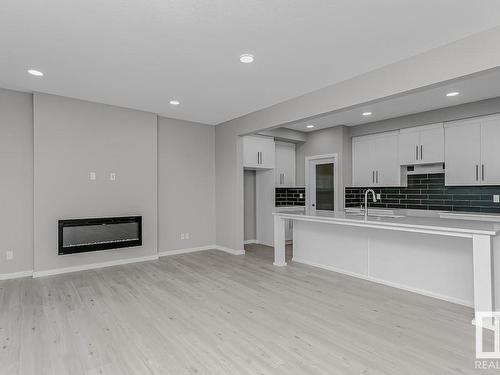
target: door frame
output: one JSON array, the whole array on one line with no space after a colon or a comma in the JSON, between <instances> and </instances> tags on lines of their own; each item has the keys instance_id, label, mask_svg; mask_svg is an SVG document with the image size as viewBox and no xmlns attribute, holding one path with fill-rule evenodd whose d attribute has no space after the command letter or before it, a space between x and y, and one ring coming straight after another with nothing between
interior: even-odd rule
<instances>
[{"instance_id":1,"label":"door frame","mask_svg":"<svg viewBox=\"0 0 500 375\"><path fill-rule=\"evenodd\" d=\"M314 160L327 159L334 159L334 211L337 211L339 207L338 196L338 165L339 167L338 158L338 153L333 153L331 154L326 154L310 156L305 156L305 178L306 200L306 212L310 212L311 208L310 194L309 193L311 188L309 178L309 166L310 162Z\"/></svg>"}]
</instances>

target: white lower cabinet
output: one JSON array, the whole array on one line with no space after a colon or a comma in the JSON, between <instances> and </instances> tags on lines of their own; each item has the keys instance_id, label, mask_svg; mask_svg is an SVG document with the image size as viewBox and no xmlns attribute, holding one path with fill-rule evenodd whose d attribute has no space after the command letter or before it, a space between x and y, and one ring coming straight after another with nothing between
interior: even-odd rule
<instances>
[{"instance_id":1,"label":"white lower cabinet","mask_svg":"<svg viewBox=\"0 0 500 375\"><path fill-rule=\"evenodd\" d=\"M367 136L353 137L352 142L352 157L353 169L352 176L353 186L399 186L401 175L398 154L399 136L399 132L388 132Z\"/></svg>"}]
</instances>

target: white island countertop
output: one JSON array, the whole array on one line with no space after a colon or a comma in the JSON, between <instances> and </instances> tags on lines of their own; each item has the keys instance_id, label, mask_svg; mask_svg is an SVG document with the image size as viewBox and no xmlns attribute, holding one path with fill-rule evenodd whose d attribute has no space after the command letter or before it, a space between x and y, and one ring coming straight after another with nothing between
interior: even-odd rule
<instances>
[{"instance_id":1,"label":"white island countertop","mask_svg":"<svg viewBox=\"0 0 500 375\"><path fill-rule=\"evenodd\" d=\"M475 234L495 236L500 233L500 222L485 221L477 220L465 220L446 218L441 218L438 216L412 216L389 217L369 216L365 221L364 216L340 212L293 213L281 212L277 212L273 215L289 219L307 221L346 225L362 227L420 232L424 233L435 232L440 232L443 234L457 235L462 234L467 237Z\"/></svg>"}]
</instances>

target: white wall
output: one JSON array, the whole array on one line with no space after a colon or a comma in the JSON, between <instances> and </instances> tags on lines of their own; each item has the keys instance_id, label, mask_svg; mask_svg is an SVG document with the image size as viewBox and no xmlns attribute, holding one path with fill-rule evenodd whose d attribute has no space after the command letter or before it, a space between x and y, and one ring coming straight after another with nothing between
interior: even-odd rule
<instances>
[{"instance_id":1,"label":"white wall","mask_svg":"<svg viewBox=\"0 0 500 375\"><path fill-rule=\"evenodd\" d=\"M18 92L0 89L0 214L0 278L6 274L24 271L29 271L33 269L33 126L32 95ZM5 253L9 250L14 252L14 259L7 261Z\"/></svg>"},{"instance_id":2,"label":"white wall","mask_svg":"<svg viewBox=\"0 0 500 375\"><path fill-rule=\"evenodd\" d=\"M96 263L151 256L156 256L157 250L157 116L149 113L44 94L34 93L34 272L85 265ZM57 250L57 220L74 218L125 216L140 214L143 218L143 246L137 247L59 256ZM92 170L97 173L97 181L89 181L89 174ZM116 181L109 181L110 172L116 173Z\"/></svg>"},{"instance_id":3,"label":"white wall","mask_svg":"<svg viewBox=\"0 0 500 375\"><path fill-rule=\"evenodd\" d=\"M244 241L252 240L256 240L256 176L256 172L251 170L245 170L244 173Z\"/></svg>"},{"instance_id":4,"label":"white wall","mask_svg":"<svg viewBox=\"0 0 500 375\"><path fill-rule=\"evenodd\" d=\"M159 117L158 128L158 166L159 216L159 251L163 253L174 250L197 247L215 245L215 164L214 141L215 131L214 127L196 123ZM180 239L180 233L189 233L189 240Z\"/></svg>"}]
</instances>

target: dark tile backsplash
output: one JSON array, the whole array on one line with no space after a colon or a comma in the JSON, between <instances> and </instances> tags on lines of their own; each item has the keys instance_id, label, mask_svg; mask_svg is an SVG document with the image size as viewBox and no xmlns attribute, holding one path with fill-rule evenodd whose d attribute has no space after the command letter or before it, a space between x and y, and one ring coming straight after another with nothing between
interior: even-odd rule
<instances>
[{"instance_id":1,"label":"dark tile backsplash","mask_svg":"<svg viewBox=\"0 0 500 375\"><path fill-rule=\"evenodd\" d=\"M443 172L436 174L422 174L408 175L408 187L392 187L372 188L375 192L381 194L381 200L376 203L370 203L369 207L435 210L500 213L500 203L493 203L493 194L500 194L500 186L471 186L449 187L445 186L445 177ZM348 187L345 190L345 207L358 207L364 203L364 191L368 188Z\"/></svg>"},{"instance_id":2,"label":"dark tile backsplash","mask_svg":"<svg viewBox=\"0 0 500 375\"><path fill-rule=\"evenodd\" d=\"M295 188L275 188L275 206L305 206L305 188L293 187ZM300 198L300 194L302 194L302 198Z\"/></svg>"}]
</instances>

